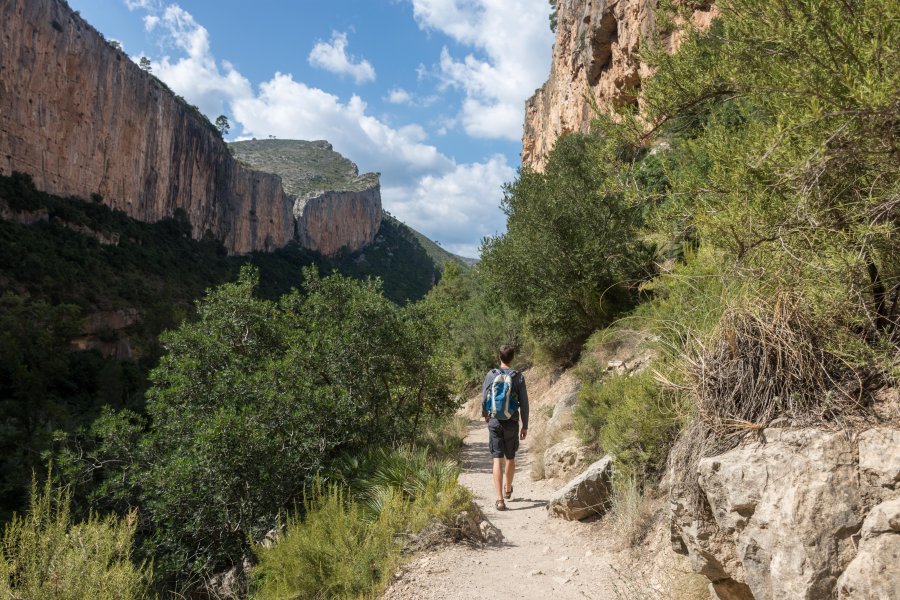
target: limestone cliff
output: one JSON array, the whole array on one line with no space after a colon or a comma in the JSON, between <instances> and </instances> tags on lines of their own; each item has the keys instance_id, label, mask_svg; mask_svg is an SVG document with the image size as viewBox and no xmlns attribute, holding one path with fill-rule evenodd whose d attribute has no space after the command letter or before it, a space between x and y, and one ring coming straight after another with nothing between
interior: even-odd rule
<instances>
[{"instance_id":1,"label":"limestone cliff","mask_svg":"<svg viewBox=\"0 0 900 600\"><path fill-rule=\"evenodd\" d=\"M293 205L293 215L296 221L295 237L302 246L332 256L344 246L354 251L372 242L380 226L382 216L379 177L374 173L359 174L357 166L334 150L327 141L277 140L253 140L233 143L230 148L239 161L252 167L280 175L283 179L285 190L297 199Z\"/></svg>"},{"instance_id":2,"label":"limestone cliff","mask_svg":"<svg viewBox=\"0 0 900 600\"><path fill-rule=\"evenodd\" d=\"M140 69L125 54L109 45L100 34L60 0L6 0L0 4L0 175L20 171L31 175L38 189L58 195L101 198L104 203L137 219L152 222L171 216L180 209L185 212L197 239L209 231L234 255L281 247L295 238L294 198L283 189L281 176L246 168L233 158L213 127L198 112L168 90L158 79ZM342 210L339 206L312 210L302 230L329 232L327 242L309 246L327 252L345 245L356 248L372 240L380 218L380 197L376 211ZM356 224L347 219L368 216L366 223ZM337 219L330 223L314 222L319 218Z\"/></svg>"},{"instance_id":3,"label":"limestone cliff","mask_svg":"<svg viewBox=\"0 0 900 600\"><path fill-rule=\"evenodd\" d=\"M638 52L645 40L657 34L655 15L657 0L558 0L557 29L549 78L526 103L522 156L522 165L541 171L556 140L568 132L587 132L593 116L591 99L602 109L611 106L638 105L641 81L652 73L638 58ZM694 25L707 27L715 13L708 3L699 3L699 8L693 12ZM671 52L678 46L678 31L664 32L662 43Z\"/></svg>"}]
</instances>

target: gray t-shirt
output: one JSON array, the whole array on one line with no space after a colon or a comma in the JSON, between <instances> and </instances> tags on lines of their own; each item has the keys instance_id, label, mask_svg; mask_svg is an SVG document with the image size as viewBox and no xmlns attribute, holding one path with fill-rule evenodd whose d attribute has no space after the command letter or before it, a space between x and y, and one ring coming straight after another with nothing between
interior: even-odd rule
<instances>
[{"instance_id":1,"label":"gray t-shirt","mask_svg":"<svg viewBox=\"0 0 900 600\"><path fill-rule=\"evenodd\" d=\"M513 379L513 390L517 397L519 402L519 411L513 414L512 419L519 419L521 414L522 429L528 429L528 423L529 407L527 389L524 377L520 372L516 372L516 376ZM484 409L485 400L490 392L490 388L494 379L501 371L505 373L512 373L515 369L505 368L500 369L493 369L487 373L482 388L482 417L488 416Z\"/></svg>"}]
</instances>

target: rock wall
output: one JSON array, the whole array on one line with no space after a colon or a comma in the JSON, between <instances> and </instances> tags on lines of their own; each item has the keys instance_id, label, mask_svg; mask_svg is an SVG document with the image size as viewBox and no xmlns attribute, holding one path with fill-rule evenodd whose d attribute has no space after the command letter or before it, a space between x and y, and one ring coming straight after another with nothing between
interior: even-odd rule
<instances>
[{"instance_id":1,"label":"rock wall","mask_svg":"<svg viewBox=\"0 0 900 600\"><path fill-rule=\"evenodd\" d=\"M374 240L380 226L382 215L380 196L380 184L363 191L325 191L296 202L294 206L294 216L296 220L296 238L301 245L331 256L345 246L352 250L359 249Z\"/></svg>"},{"instance_id":2,"label":"rock wall","mask_svg":"<svg viewBox=\"0 0 900 600\"><path fill-rule=\"evenodd\" d=\"M209 231L224 243L229 252L237 254L271 250L286 245L295 236L294 199L284 191L280 177L240 166L210 124L114 47L61 0L5 0L0 3L0 174L22 171L31 175L38 189L58 195L87 198L98 194L104 203L139 220L153 222L173 215L178 208L185 211L197 239ZM374 233L364 240L359 231L377 230L378 224L353 222L354 215L380 216L380 196L377 209L364 213L353 206L349 218L336 207L312 212L303 230L328 231L328 241L318 247L358 246L374 239ZM348 236L338 224L313 222L322 215L347 224Z\"/></svg>"},{"instance_id":3,"label":"rock wall","mask_svg":"<svg viewBox=\"0 0 900 600\"><path fill-rule=\"evenodd\" d=\"M591 99L602 109L609 106L639 105L641 81L652 73L647 65L640 62L637 53L645 39L657 33L655 18L656 0L558 0L558 23L549 78L526 103L522 153L522 165L541 171L556 140L566 133L588 131L593 115ZM716 12L707 3L693 13L694 25L707 27ZM663 42L668 51L675 51L680 35L674 31L663 34Z\"/></svg>"},{"instance_id":4,"label":"rock wall","mask_svg":"<svg viewBox=\"0 0 900 600\"><path fill-rule=\"evenodd\" d=\"M900 598L900 457L900 429L872 428L853 437L839 431L812 429L766 429L758 439L721 455L700 460L698 475L703 502L698 513L684 498L674 497L672 527L677 550L688 555L695 570L710 579L715 596L722 600L763 600L808 598Z\"/></svg>"}]
</instances>

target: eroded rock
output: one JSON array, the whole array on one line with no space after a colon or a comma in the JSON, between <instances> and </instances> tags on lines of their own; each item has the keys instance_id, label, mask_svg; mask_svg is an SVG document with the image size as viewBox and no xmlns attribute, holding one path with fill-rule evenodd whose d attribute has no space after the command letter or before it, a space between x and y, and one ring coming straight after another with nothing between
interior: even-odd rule
<instances>
[{"instance_id":1,"label":"eroded rock","mask_svg":"<svg viewBox=\"0 0 900 600\"><path fill-rule=\"evenodd\" d=\"M881 428L867 430L855 438L843 432L817 429L766 429L758 440L699 462L698 476L702 497L699 507L678 496L671 503L674 547L690 557L694 569L708 577L720 599L748 599L829 598L837 591L849 598L893 598L900 581L900 572L896 569L900 523L898 499L877 500L889 494L900 462L897 455L896 430ZM874 501L881 502L875 509L867 510Z\"/></svg>"},{"instance_id":2,"label":"eroded rock","mask_svg":"<svg viewBox=\"0 0 900 600\"><path fill-rule=\"evenodd\" d=\"M858 552L839 579L837 585L838 597L844 599L892 600L900 597L900 497L884 502L875 507L865 519L861 532Z\"/></svg>"},{"instance_id":3,"label":"eroded rock","mask_svg":"<svg viewBox=\"0 0 900 600\"><path fill-rule=\"evenodd\" d=\"M579 472L584 466L586 457L585 450L576 438L569 437L545 450L543 460L544 478L565 478L575 472Z\"/></svg>"},{"instance_id":4,"label":"eroded rock","mask_svg":"<svg viewBox=\"0 0 900 600\"><path fill-rule=\"evenodd\" d=\"M591 465L581 474L551 496L547 506L551 515L570 520L581 520L592 516L604 514L608 509L612 489L611 484L612 457L606 456Z\"/></svg>"}]
</instances>

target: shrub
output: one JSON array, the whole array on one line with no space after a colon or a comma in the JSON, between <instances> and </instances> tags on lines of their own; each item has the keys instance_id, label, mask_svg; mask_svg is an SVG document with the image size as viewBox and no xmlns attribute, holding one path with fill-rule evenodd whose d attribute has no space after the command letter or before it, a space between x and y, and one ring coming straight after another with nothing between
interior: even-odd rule
<instances>
[{"instance_id":1,"label":"shrub","mask_svg":"<svg viewBox=\"0 0 900 600\"><path fill-rule=\"evenodd\" d=\"M140 545L166 583L187 587L216 570L241 561L250 550L250 543L270 530L277 516L299 500L313 475L344 453L354 454L406 439L456 410L446 388L445 369L434 351L436 330L415 307L400 308L384 298L376 282L359 283L336 275L324 279L307 270L305 289L273 302L254 296L258 273L245 267L238 282L214 288L198 307L198 319L162 336L167 351L151 374L145 420L128 414L108 415L94 425L95 446L83 454L85 471L96 473L96 464L109 465L94 499L118 507L140 505L144 528L150 532Z\"/></svg>"},{"instance_id":2,"label":"shrub","mask_svg":"<svg viewBox=\"0 0 900 600\"><path fill-rule=\"evenodd\" d=\"M121 520L114 516L100 517L92 514L85 522L73 523L70 517L70 494L62 489L54 489L49 479L41 490L33 480L30 505L26 516L16 516L5 526L0 551L0 596L7 598L48 598L72 600L136 600L148 597L148 585L151 575L149 567L135 564L130 560L137 519L134 511Z\"/></svg>"},{"instance_id":3,"label":"shrub","mask_svg":"<svg viewBox=\"0 0 900 600\"><path fill-rule=\"evenodd\" d=\"M507 233L483 241L480 267L486 279L490 297L502 298L523 317L527 331L551 357L570 358L591 332L607 323L633 300L634 285L648 274L650 252L637 236L643 210L631 202L622 181L641 151L624 133L607 122L605 131L597 135L570 134L557 140L544 173L523 169L518 180L506 187L502 206L507 215Z\"/></svg>"},{"instance_id":4,"label":"shrub","mask_svg":"<svg viewBox=\"0 0 900 600\"><path fill-rule=\"evenodd\" d=\"M373 451L362 457L349 456L337 465L331 476L334 484L314 486L304 505L303 516L290 517L284 537L272 548L258 548L259 565L254 572L255 598L358 598L377 594L400 563L404 540L409 540L433 521L448 524L471 502L471 494L457 483L458 467L454 462L430 460L426 451L408 449Z\"/></svg>"},{"instance_id":5,"label":"shrub","mask_svg":"<svg viewBox=\"0 0 900 600\"><path fill-rule=\"evenodd\" d=\"M585 383L581 389L575 411L576 426L583 439L590 443L598 442L603 451L615 457L616 463L616 478L624 480L632 476L642 481L646 476L657 474L663 466L669 447L683 420L679 397L662 390L651 370L647 369L635 375L611 375L599 381Z\"/></svg>"}]
</instances>

